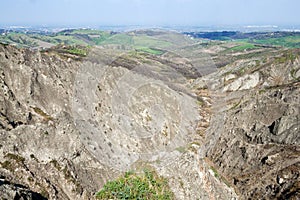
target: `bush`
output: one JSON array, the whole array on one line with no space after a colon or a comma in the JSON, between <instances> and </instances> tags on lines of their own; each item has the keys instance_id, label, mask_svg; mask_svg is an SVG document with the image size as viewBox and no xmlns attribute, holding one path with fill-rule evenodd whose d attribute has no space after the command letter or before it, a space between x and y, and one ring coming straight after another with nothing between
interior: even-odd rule
<instances>
[{"instance_id":1,"label":"bush","mask_svg":"<svg viewBox=\"0 0 300 200\"><path fill-rule=\"evenodd\" d=\"M131 172L125 172L124 176L120 177L116 180L110 181L104 185L103 189L99 191L95 196L99 199L138 199L142 200L147 199L151 199L164 200L173 199L174 195L170 190L167 183L166 179L159 177L152 172L148 170L144 170L144 171L141 175Z\"/></svg>"}]
</instances>

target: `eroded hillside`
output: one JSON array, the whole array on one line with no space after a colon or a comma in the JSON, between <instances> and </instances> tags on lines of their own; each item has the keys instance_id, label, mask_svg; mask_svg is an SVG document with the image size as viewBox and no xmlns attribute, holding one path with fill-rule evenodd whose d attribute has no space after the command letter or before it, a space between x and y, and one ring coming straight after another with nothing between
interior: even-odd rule
<instances>
[{"instance_id":1,"label":"eroded hillside","mask_svg":"<svg viewBox=\"0 0 300 200\"><path fill-rule=\"evenodd\" d=\"M115 44L109 44L81 49L68 48L63 46L40 52L26 49L20 49L7 45L0 45L1 100L0 171L1 179L0 190L8 199L23 195L34 199L43 197L49 199L94 199L96 194L108 180L112 180L129 170L140 171L145 168L151 169L161 176L167 179L170 187L177 199L297 199L299 195L299 84L300 75L299 51L261 47L242 51L232 51L233 43L193 41L186 37L173 34L158 33L150 35L146 31L147 41L164 40L168 45L158 49L148 48L138 49ZM170 38L176 38L176 42L172 43ZM135 41L141 41L135 34Z\"/></svg>"},{"instance_id":2,"label":"eroded hillside","mask_svg":"<svg viewBox=\"0 0 300 200\"><path fill-rule=\"evenodd\" d=\"M279 51L275 54L270 54L266 60L259 56L253 58L240 60L226 66L216 73L210 75L204 78L219 80L207 90L213 90L214 100L219 103L212 106L212 119L210 126L205 134L206 144L202 147L203 157L213 164L216 169L228 182L242 199L299 199L299 193L299 127L299 91L299 50L290 50L286 51Z\"/></svg>"}]
</instances>

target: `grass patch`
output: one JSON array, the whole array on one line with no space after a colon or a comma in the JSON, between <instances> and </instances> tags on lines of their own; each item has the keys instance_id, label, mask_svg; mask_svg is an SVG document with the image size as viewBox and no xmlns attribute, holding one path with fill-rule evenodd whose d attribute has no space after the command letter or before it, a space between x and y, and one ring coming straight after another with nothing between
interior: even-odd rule
<instances>
[{"instance_id":1,"label":"grass patch","mask_svg":"<svg viewBox=\"0 0 300 200\"><path fill-rule=\"evenodd\" d=\"M204 99L202 97L198 96L197 97L197 104L201 107L205 105L206 104Z\"/></svg>"},{"instance_id":2,"label":"grass patch","mask_svg":"<svg viewBox=\"0 0 300 200\"><path fill-rule=\"evenodd\" d=\"M254 43L268 45L276 46L280 46L290 48L300 48L300 36L298 35L294 36L290 36L275 38L269 38L263 39L253 40Z\"/></svg>"},{"instance_id":3,"label":"grass patch","mask_svg":"<svg viewBox=\"0 0 300 200\"><path fill-rule=\"evenodd\" d=\"M71 35L56 35L58 36L54 36L53 39L57 41L61 44L70 45L80 45L85 46L88 44L82 40L78 39L75 37Z\"/></svg>"},{"instance_id":4,"label":"grass patch","mask_svg":"<svg viewBox=\"0 0 300 200\"><path fill-rule=\"evenodd\" d=\"M7 154L3 157L8 158L14 160L18 163L23 163L25 160L26 159L18 155L10 153Z\"/></svg>"},{"instance_id":5,"label":"grass patch","mask_svg":"<svg viewBox=\"0 0 300 200\"><path fill-rule=\"evenodd\" d=\"M294 62L296 59L297 58L296 55L295 55L291 52L287 52L282 55L283 56L277 57L275 59L275 63L277 64L281 64L285 63L289 61Z\"/></svg>"},{"instance_id":6,"label":"grass patch","mask_svg":"<svg viewBox=\"0 0 300 200\"><path fill-rule=\"evenodd\" d=\"M231 184L226 180L228 179L225 179L222 175L221 179L226 185L227 187L231 187Z\"/></svg>"},{"instance_id":7,"label":"grass patch","mask_svg":"<svg viewBox=\"0 0 300 200\"><path fill-rule=\"evenodd\" d=\"M3 161L5 162L0 162L2 168L6 169L13 172L17 166L16 164L23 164L25 162L25 158L22 157L18 155L10 153L8 153L3 157L9 159L11 160L9 162L9 160ZM12 160L16 161L15 162L11 162L11 161Z\"/></svg>"},{"instance_id":8,"label":"grass patch","mask_svg":"<svg viewBox=\"0 0 300 200\"><path fill-rule=\"evenodd\" d=\"M28 177L27 180L30 182L34 182L34 179L32 177Z\"/></svg>"},{"instance_id":9,"label":"grass patch","mask_svg":"<svg viewBox=\"0 0 300 200\"><path fill-rule=\"evenodd\" d=\"M6 169L10 171L13 171L14 167L14 166L11 162L6 160L7 161L2 162L4 163L0 162L2 168Z\"/></svg>"},{"instance_id":10,"label":"grass patch","mask_svg":"<svg viewBox=\"0 0 300 200\"><path fill-rule=\"evenodd\" d=\"M242 100L241 98L240 100L233 105L229 110L233 110L237 108L239 108L237 107L241 104Z\"/></svg>"},{"instance_id":11,"label":"grass patch","mask_svg":"<svg viewBox=\"0 0 300 200\"><path fill-rule=\"evenodd\" d=\"M224 51L229 52L227 51L235 52L239 52L244 51L251 50L259 48L260 47L258 47L253 44L245 42L242 42L237 45L237 46L230 48Z\"/></svg>"},{"instance_id":12,"label":"grass patch","mask_svg":"<svg viewBox=\"0 0 300 200\"><path fill-rule=\"evenodd\" d=\"M50 163L53 164L53 165L56 169L60 171L61 169L61 167L57 160L53 159L55 160L51 160Z\"/></svg>"},{"instance_id":13,"label":"grass patch","mask_svg":"<svg viewBox=\"0 0 300 200\"><path fill-rule=\"evenodd\" d=\"M258 91L259 95L266 93L266 90L265 89L261 89Z\"/></svg>"},{"instance_id":14,"label":"grass patch","mask_svg":"<svg viewBox=\"0 0 300 200\"><path fill-rule=\"evenodd\" d=\"M35 113L39 114L41 116L47 121L53 121L54 119L54 118L47 114L39 108L35 107L32 107Z\"/></svg>"},{"instance_id":15,"label":"grass patch","mask_svg":"<svg viewBox=\"0 0 300 200\"><path fill-rule=\"evenodd\" d=\"M96 45L100 45L101 44L105 42L103 41L105 41L111 36L110 33L106 32L102 32L100 33L98 34L100 35L96 34L91 34L89 35L99 36L97 37L92 37L91 39Z\"/></svg>"},{"instance_id":16,"label":"grass patch","mask_svg":"<svg viewBox=\"0 0 300 200\"><path fill-rule=\"evenodd\" d=\"M121 45L132 46L133 44L133 40L132 36L130 36L126 34L115 34L117 35L109 36L111 37L107 36L102 38L101 37L99 42L99 39L97 43L100 45L106 45L110 44Z\"/></svg>"},{"instance_id":17,"label":"grass patch","mask_svg":"<svg viewBox=\"0 0 300 200\"><path fill-rule=\"evenodd\" d=\"M84 57L87 56L88 51L87 50L86 48L80 48L77 46L73 46L68 49L66 49L66 53L67 51L68 53Z\"/></svg>"},{"instance_id":18,"label":"grass patch","mask_svg":"<svg viewBox=\"0 0 300 200\"><path fill-rule=\"evenodd\" d=\"M136 50L151 54L156 55L161 55L165 52L163 51L158 49L146 47L137 47Z\"/></svg>"},{"instance_id":19,"label":"grass patch","mask_svg":"<svg viewBox=\"0 0 300 200\"><path fill-rule=\"evenodd\" d=\"M212 166L210 166L210 170L211 169L213 173L216 178L219 178L220 176L216 169Z\"/></svg>"},{"instance_id":20,"label":"grass patch","mask_svg":"<svg viewBox=\"0 0 300 200\"><path fill-rule=\"evenodd\" d=\"M138 35L140 36L133 36L134 46L139 47L159 48L162 49L169 47L173 44L167 41L161 40L148 36L142 35Z\"/></svg>"},{"instance_id":21,"label":"grass patch","mask_svg":"<svg viewBox=\"0 0 300 200\"><path fill-rule=\"evenodd\" d=\"M121 177L113 181L110 181L104 185L103 189L99 191L95 196L99 199L144 199L148 200L152 199L163 200L169 200L174 198L173 194L170 190L167 183L166 179L159 177L155 173L148 170L144 170L143 174L139 175L133 172L127 172Z\"/></svg>"}]
</instances>

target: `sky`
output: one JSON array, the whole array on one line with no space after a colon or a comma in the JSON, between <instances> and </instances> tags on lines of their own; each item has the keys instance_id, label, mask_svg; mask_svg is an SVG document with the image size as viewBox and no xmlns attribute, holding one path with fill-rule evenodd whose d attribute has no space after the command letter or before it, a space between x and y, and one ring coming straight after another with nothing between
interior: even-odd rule
<instances>
[{"instance_id":1,"label":"sky","mask_svg":"<svg viewBox=\"0 0 300 200\"><path fill-rule=\"evenodd\" d=\"M1 12L0 25L38 25L42 26L63 25L83 25L87 26L116 25L144 25L148 26L179 25L185 26L228 25L300 25L300 0L0 0L0 8Z\"/></svg>"}]
</instances>

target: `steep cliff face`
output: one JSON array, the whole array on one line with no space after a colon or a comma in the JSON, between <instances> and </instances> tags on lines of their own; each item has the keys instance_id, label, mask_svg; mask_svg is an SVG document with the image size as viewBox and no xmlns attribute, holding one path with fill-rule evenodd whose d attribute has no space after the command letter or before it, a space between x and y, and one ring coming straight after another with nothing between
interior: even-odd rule
<instances>
[{"instance_id":1,"label":"steep cliff face","mask_svg":"<svg viewBox=\"0 0 300 200\"><path fill-rule=\"evenodd\" d=\"M42 195L35 192L29 190L29 189L22 185L16 184L12 184L7 181L1 179L0 182L0 190L1 198L4 199L17 199L26 200L24 199L42 200L47 199L42 196Z\"/></svg>"},{"instance_id":2,"label":"steep cliff face","mask_svg":"<svg viewBox=\"0 0 300 200\"><path fill-rule=\"evenodd\" d=\"M228 65L218 72L204 78L207 79L212 78L217 81L210 89L213 94L219 94L213 97L212 120L206 134L206 144L202 149L205 157L213 163L217 171L222 174L242 199L298 199L300 195L300 154L299 150L300 134L300 112L299 100L300 94L299 84L300 76L299 51L289 50L270 54L265 60L259 56L249 59L241 60Z\"/></svg>"},{"instance_id":3,"label":"steep cliff face","mask_svg":"<svg viewBox=\"0 0 300 200\"><path fill-rule=\"evenodd\" d=\"M191 79L214 70L206 62L207 58L198 58L197 54L182 53L183 57L168 52L160 56L155 56L143 53L124 51L112 47L102 48L95 47L89 50L89 54L84 58L58 51L35 52L6 45L0 45L0 173L1 177L0 190L10 198L25 194L31 200L37 196L49 199L95 199L95 193L108 181L116 178L126 171L150 168L169 180L169 184L177 199L282 199L299 197L299 77L299 51L273 50L262 56L256 55L249 58L235 58L233 62L213 73L197 79ZM199 72L199 66L206 69Z\"/></svg>"},{"instance_id":4,"label":"steep cliff face","mask_svg":"<svg viewBox=\"0 0 300 200\"><path fill-rule=\"evenodd\" d=\"M53 199L57 198L62 199L83 199L90 196L91 189L84 192L83 187L86 183L88 188L97 188L98 181L94 182L93 178L88 178L84 177L80 185L77 180L81 179L79 176L84 174L85 168L81 165L88 166L92 165L94 161L89 154L85 155L86 150L82 146L78 137L77 132L72 119L70 105L70 97L72 94L72 87L78 66L78 63L65 59L58 58L58 55L49 55L24 49L19 49L9 46L1 46L1 137L1 173L5 178L5 180L15 184L21 184L42 195L47 198ZM76 173L79 168L83 173L81 174ZM89 170L92 174L93 169Z\"/></svg>"}]
</instances>

